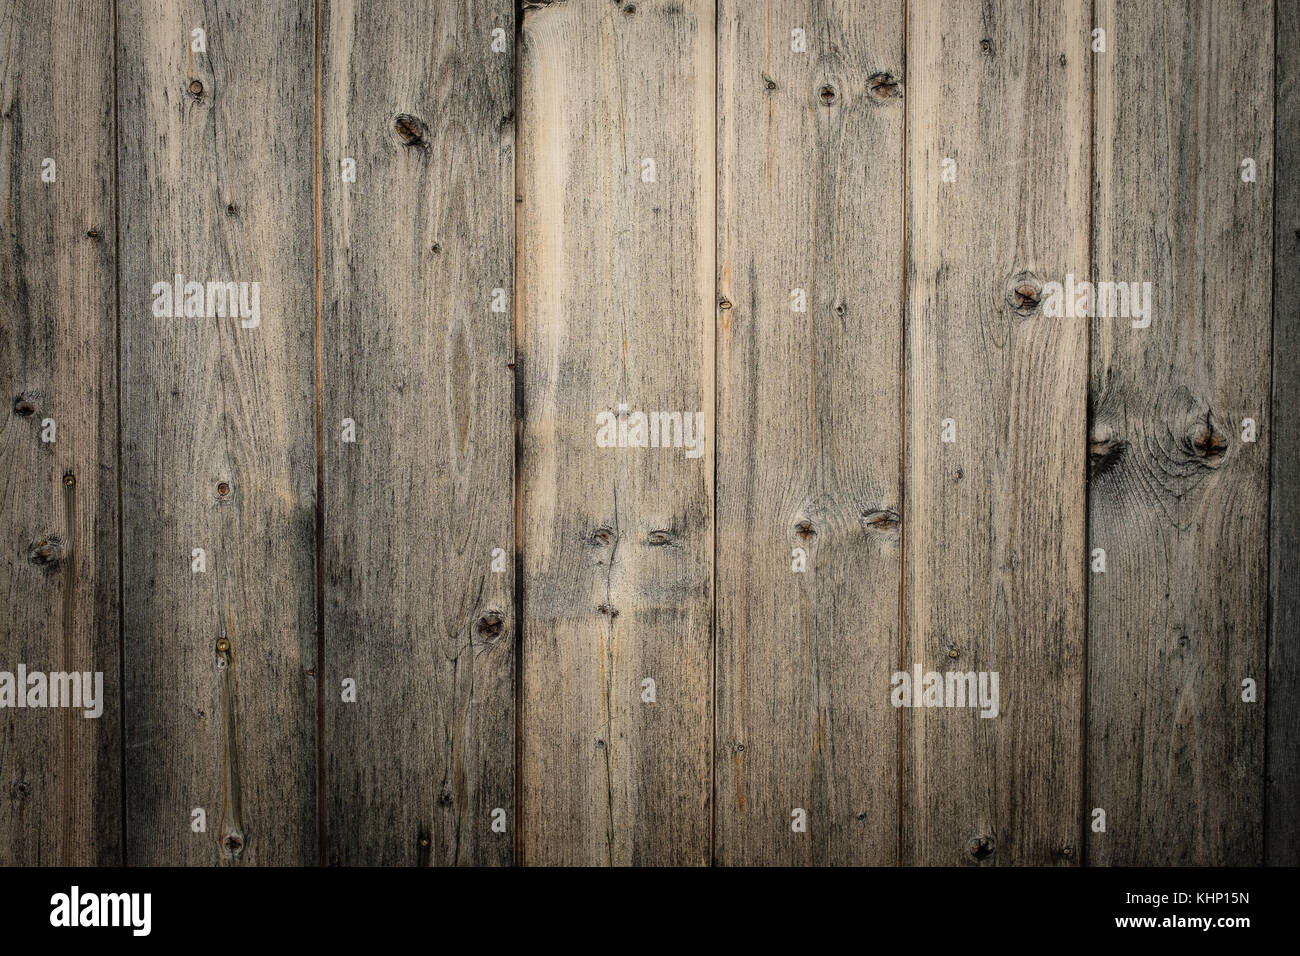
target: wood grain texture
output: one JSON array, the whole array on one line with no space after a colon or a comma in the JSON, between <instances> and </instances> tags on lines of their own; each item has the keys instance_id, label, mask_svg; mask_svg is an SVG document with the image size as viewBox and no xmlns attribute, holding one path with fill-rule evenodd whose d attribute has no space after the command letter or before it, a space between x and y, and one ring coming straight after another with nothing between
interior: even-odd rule
<instances>
[{"instance_id":1,"label":"wood grain texture","mask_svg":"<svg viewBox=\"0 0 1300 956\"><path fill-rule=\"evenodd\" d=\"M1300 697L1300 564L1300 418L1295 411L1300 408L1300 6L1293 2L1276 3L1274 220L1273 265L1272 413L1269 422L1272 437L1270 581L1271 607L1267 692L1267 769L1265 861L1272 865L1300 865Z\"/></svg>"},{"instance_id":2,"label":"wood grain texture","mask_svg":"<svg viewBox=\"0 0 1300 956\"><path fill-rule=\"evenodd\" d=\"M1273 63L1271 46L1257 39L1271 32L1271 4L1248 0L1232 4L1098 4L1098 22L1113 40L1096 74L1096 211L1094 223L1094 272L1100 276L1152 282L1152 321L1149 329L1135 329L1122 320L1096 319L1092 329L1090 546L1107 549L1108 571L1090 576L1088 802L1107 811L1107 831L1089 833L1089 862L1112 864L1256 864L1262 861L1264 706L1242 702L1242 681L1266 671L1270 314L1253 302L1271 283ZM1239 166L1244 156L1257 160L1258 182L1242 183ZM1261 424L1257 443L1241 441L1246 416Z\"/></svg>"},{"instance_id":3,"label":"wood grain texture","mask_svg":"<svg viewBox=\"0 0 1300 956\"><path fill-rule=\"evenodd\" d=\"M128 862L139 864L308 864L317 861L314 558L313 5L309 2L265 4L123 0L118 5L118 90L121 247L123 512ZM260 282L260 326L247 328L236 318L156 318L154 285L179 273L194 281ZM208 571L192 573L191 553L205 548ZM207 832L192 832L191 811L206 810ZM191 30L206 30L206 53L191 50Z\"/></svg>"},{"instance_id":4,"label":"wood grain texture","mask_svg":"<svg viewBox=\"0 0 1300 956\"><path fill-rule=\"evenodd\" d=\"M327 863L506 864L513 860L515 643L513 447L513 185L514 13L509 0L424 4L330 1L323 18L323 380L325 708ZM357 703L340 702L345 677L357 681ZM342 181L342 159L356 161L356 182ZM356 442L342 442L342 419L355 421ZM492 830L492 811L503 810L506 832ZM494 28L510 46L499 54L491 49ZM494 289L501 289L500 312L492 311ZM494 548L502 571L492 572Z\"/></svg>"},{"instance_id":5,"label":"wood grain texture","mask_svg":"<svg viewBox=\"0 0 1300 956\"><path fill-rule=\"evenodd\" d=\"M1089 118L1088 3L1073 0L1038 3L911 4L908 9L906 434L903 670L998 672L1001 715L985 719L977 709L914 708L902 711L902 861L906 864L1062 864L1078 861L1082 700L1084 677L1084 473L1086 322L1049 318L1027 300L1041 284L1087 273ZM956 182L942 182L943 159L956 160ZM947 419L955 426L955 443L940 440Z\"/></svg>"},{"instance_id":6,"label":"wood grain texture","mask_svg":"<svg viewBox=\"0 0 1300 956\"><path fill-rule=\"evenodd\" d=\"M724 300L718 328L716 861L726 864L887 864L897 862L898 716L887 696L899 651L900 482L903 100L889 84L903 75L903 23L901 2L817 4L792 0L761 6L725 0L720 9L718 46L719 288ZM792 829L794 808L806 810L807 831ZM806 556L806 571L794 571L797 548Z\"/></svg>"},{"instance_id":7,"label":"wood grain texture","mask_svg":"<svg viewBox=\"0 0 1300 956\"><path fill-rule=\"evenodd\" d=\"M1300 184L1300 7L1292 0L449 0L0 1L0 670L103 672L104 715L0 706L0 864L317 865L1300 864ZM892 707L895 672L997 673L999 710ZM1050 315L1047 282L1151 283L1151 317ZM259 315L157 313L175 276L199 283L257 283Z\"/></svg>"},{"instance_id":8,"label":"wood grain texture","mask_svg":"<svg viewBox=\"0 0 1300 956\"><path fill-rule=\"evenodd\" d=\"M103 715L88 720L81 709L0 710L0 864L112 865L121 862L121 687L119 666L116 310L113 157L112 9L90 0L56 6L30 0L0 5L0 193L4 198L0 261L0 523L4 549L0 558L0 671L103 673ZM54 182L42 181L44 159L53 159ZM54 422L54 442L42 442L47 419Z\"/></svg>"},{"instance_id":9,"label":"wood grain texture","mask_svg":"<svg viewBox=\"0 0 1300 956\"><path fill-rule=\"evenodd\" d=\"M524 863L707 864L710 858L711 677L715 166L714 6L711 2L571 0L523 12L520 55L521 121L518 168L520 361L524 374L521 464L523 597L521 751L522 851ZM636 412L702 412L708 440L697 458L675 448L597 447L597 415L627 406L619 424L631 425ZM656 703L642 703L645 679L655 680ZM655 162L655 182L642 181L645 158Z\"/></svg>"}]
</instances>

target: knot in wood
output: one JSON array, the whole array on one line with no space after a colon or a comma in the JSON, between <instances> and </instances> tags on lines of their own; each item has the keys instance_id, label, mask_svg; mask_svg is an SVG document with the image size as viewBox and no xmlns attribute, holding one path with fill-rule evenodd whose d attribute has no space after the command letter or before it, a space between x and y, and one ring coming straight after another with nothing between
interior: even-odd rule
<instances>
[{"instance_id":1,"label":"knot in wood","mask_svg":"<svg viewBox=\"0 0 1300 956\"><path fill-rule=\"evenodd\" d=\"M498 613L493 611L482 616L477 622L476 627L478 634L488 640L492 640L500 636L504 627L504 621Z\"/></svg>"},{"instance_id":2,"label":"knot in wood","mask_svg":"<svg viewBox=\"0 0 1300 956\"><path fill-rule=\"evenodd\" d=\"M870 76L867 83L868 89L876 102L883 102L893 99L902 98L902 87L900 81L890 72L880 72Z\"/></svg>"},{"instance_id":3,"label":"knot in wood","mask_svg":"<svg viewBox=\"0 0 1300 956\"><path fill-rule=\"evenodd\" d=\"M984 862L994 854L996 848L994 838L988 835L982 834L971 838L967 845L967 853L978 862Z\"/></svg>"},{"instance_id":4,"label":"knot in wood","mask_svg":"<svg viewBox=\"0 0 1300 956\"><path fill-rule=\"evenodd\" d=\"M64 556L64 541L59 535L49 535L39 540L31 543L28 548L27 557L29 563L46 573L51 574L59 568Z\"/></svg>"},{"instance_id":5,"label":"knot in wood","mask_svg":"<svg viewBox=\"0 0 1300 956\"><path fill-rule=\"evenodd\" d=\"M423 148L427 146L427 126L418 118L409 114L398 114L394 122L394 129L399 139L405 146Z\"/></svg>"}]
</instances>

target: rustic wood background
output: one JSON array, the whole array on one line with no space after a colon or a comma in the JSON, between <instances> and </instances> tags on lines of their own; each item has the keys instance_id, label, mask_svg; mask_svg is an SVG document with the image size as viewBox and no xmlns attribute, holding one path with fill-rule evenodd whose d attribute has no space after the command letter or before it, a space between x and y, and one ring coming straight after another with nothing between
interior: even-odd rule
<instances>
[{"instance_id":1,"label":"rustic wood background","mask_svg":"<svg viewBox=\"0 0 1300 956\"><path fill-rule=\"evenodd\" d=\"M107 706L97 721L66 710L0 710L0 864L1247 864L1300 862L1300 13L1296 0L600 0L285 0L1 0L0 5L0 389L11 406L0 429L0 669L104 671ZM1031 292L1066 275L1153 283L1152 326L1047 317ZM915 666L1000 672L1002 716L890 706L890 674ZM705 412L706 454L595 447L595 415L618 407ZM261 282L263 323L153 317L151 285L173 277Z\"/></svg>"}]
</instances>

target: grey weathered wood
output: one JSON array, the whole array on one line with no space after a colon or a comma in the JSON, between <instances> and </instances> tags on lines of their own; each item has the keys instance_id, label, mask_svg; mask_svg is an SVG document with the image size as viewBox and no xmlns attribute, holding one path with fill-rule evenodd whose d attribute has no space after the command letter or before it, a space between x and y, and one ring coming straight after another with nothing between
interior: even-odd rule
<instances>
[{"instance_id":1,"label":"grey weathered wood","mask_svg":"<svg viewBox=\"0 0 1300 956\"><path fill-rule=\"evenodd\" d=\"M1039 4L909 4L907 36L907 281L903 670L998 672L1001 715L983 719L975 709L915 708L902 712L902 862L910 864L1049 864L1077 862L1081 808L1080 772L1084 670L1084 459L1087 329L1084 321L1046 318L1031 302L1040 284L1087 273L1089 103L1088 2L1055 0ZM945 157L957 161L956 183L940 179ZM944 419L955 422L956 443L940 441Z\"/></svg>"},{"instance_id":2,"label":"grey weathered wood","mask_svg":"<svg viewBox=\"0 0 1300 956\"><path fill-rule=\"evenodd\" d=\"M0 709L0 864L112 865L121 862L121 689L119 665L116 332L111 7L89 0L56 6L33 0L18 0L0 6L0 193L4 198L0 251L0 492L0 670L103 672L103 715L92 720L81 709ZM55 182L42 181L43 159L54 159ZM54 443L41 442L46 418L55 421Z\"/></svg>"},{"instance_id":3,"label":"grey weathered wood","mask_svg":"<svg viewBox=\"0 0 1300 956\"><path fill-rule=\"evenodd\" d=\"M717 718L715 859L723 864L892 864L898 853L898 716L887 695L899 650L903 133L903 100L889 84L903 75L902 2L817 4L791 0L764 7L724 0L719 15L718 60L719 272L717 490ZM807 811L807 832L792 830L794 808ZM807 52L791 49L794 29L803 30ZM806 312L795 312L794 289L807 294ZM806 554L807 571L794 572L795 548Z\"/></svg>"},{"instance_id":4,"label":"grey weathered wood","mask_svg":"<svg viewBox=\"0 0 1300 956\"><path fill-rule=\"evenodd\" d=\"M714 5L710 2L571 0L523 12L520 58L521 118L518 171L518 310L524 410L521 454L523 605L521 800L524 863L706 864L710 857L711 676L715 165ZM601 448L596 444L596 418L623 403L628 412L703 412L707 441L701 457L687 458L684 448ZM655 680L656 703L642 703L642 681ZM656 163L656 182L641 181L644 158Z\"/></svg>"},{"instance_id":5,"label":"grey weathered wood","mask_svg":"<svg viewBox=\"0 0 1300 956\"><path fill-rule=\"evenodd\" d=\"M1110 38L1108 52L1097 59L1093 261L1097 277L1152 282L1152 322L1144 331L1122 320L1096 319L1092 325L1089 547L1107 550L1107 573L1090 575L1087 806L1106 810L1106 833L1088 832L1089 862L1110 864L1257 864L1263 861L1264 703L1242 703L1242 679L1264 685L1268 579L1269 311L1256 303L1271 284L1273 61L1271 4L1253 1L1231 4L1097 3L1097 19ZM1258 182L1242 183L1239 166L1245 156L1257 160ZM1260 424L1257 443L1242 442L1242 421L1248 416Z\"/></svg>"},{"instance_id":6,"label":"grey weathered wood","mask_svg":"<svg viewBox=\"0 0 1300 956\"><path fill-rule=\"evenodd\" d=\"M1276 3L1274 222L1273 261L1272 413L1268 423L1272 436L1270 581L1271 605L1267 694L1267 768L1265 861L1272 865L1300 865L1300 686L1300 552L1300 418L1295 411L1300 408L1300 6L1292 2Z\"/></svg>"},{"instance_id":7,"label":"grey weathered wood","mask_svg":"<svg viewBox=\"0 0 1300 956\"><path fill-rule=\"evenodd\" d=\"M1300 129L1300 15L1294 3L1127 0L955 3L825 0L527 0L518 40L513 2L119 0L118 4L6 2L0 10L0 394L6 403L0 437L0 669L104 671L105 713L0 709L0 864L1017 863L1300 863L1300 596L1300 368ZM1002 715L890 707L892 671L998 670ZM1047 318L1032 293L1065 277L1153 283L1154 320ZM262 320L154 317L152 285L179 272L199 281L260 281ZM707 451L598 448L596 414L628 410L704 412ZM1106 29L1107 52L1088 50L1092 27ZM1106 573L1088 571L1093 548L1106 549ZM206 549L208 571L191 572L191 549ZM957 444L940 442L942 419L955 419ZM1259 702L1241 702L1242 679L1259 684Z\"/></svg>"},{"instance_id":8,"label":"grey weathered wood","mask_svg":"<svg viewBox=\"0 0 1300 956\"><path fill-rule=\"evenodd\" d=\"M326 858L329 863L505 864L514 856L514 702L515 698L513 336L514 11L509 0L437 3L329 1L322 22L323 319L324 607L325 641ZM357 703L342 703L339 687L346 677L358 683ZM356 183L342 181L342 159L356 161ZM356 442L342 442L342 419L355 420ZM496 808L505 813L506 832L491 829ZM494 28L508 45L504 53L491 50ZM492 311L494 289L503 289L502 312ZM491 570L496 548L501 572Z\"/></svg>"},{"instance_id":9,"label":"grey weathered wood","mask_svg":"<svg viewBox=\"0 0 1300 956\"><path fill-rule=\"evenodd\" d=\"M303 864L317 861L314 527L313 6L309 0L270 4L123 0L118 5L118 90L121 251L122 445L128 862L140 864ZM260 281L261 326L244 329L236 318L155 318L153 284L179 272L197 281ZM191 551L206 549L208 572L191 573ZM194 28L206 30L206 54L190 51ZM206 810L207 833L192 832L191 812Z\"/></svg>"}]
</instances>

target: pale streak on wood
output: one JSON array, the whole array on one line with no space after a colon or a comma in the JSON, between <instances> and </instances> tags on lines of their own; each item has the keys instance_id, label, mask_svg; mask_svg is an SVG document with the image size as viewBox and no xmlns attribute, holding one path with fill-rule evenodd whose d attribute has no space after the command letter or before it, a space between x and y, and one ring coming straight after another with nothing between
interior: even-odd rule
<instances>
[{"instance_id":1,"label":"pale streak on wood","mask_svg":"<svg viewBox=\"0 0 1300 956\"><path fill-rule=\"evenodd\" d=\"M1089 158L1089 2L1057 0L1030 5L1009 1L982 4L911 3L908 8L906 440L903 670L996 671L1000 676L1001 716L983 719L975 709L910 709L902 717L902 861L906 864L1066 864L1078 861L1082 811L1080 774L1084 669L1084 440L1086 429L1087 323L1018 314L1008 301L1023 270L1043 282L1086 274ZM955 420L957 443L940 442L941 421ZM944 158L957 160L957 182L940 181Z\"/></svg>"},{"instance_id":2,"label":"pale streak on wood","mask_svg":"<svg viewBox=\"0 0 1300 956\"><path fill-rule=\"evenodd\" d=\"M361 3L329 0L323 11L323 319L325 711L327 863L509 865L514 853L514 691L515 670L512 311L492 312L493 289L513 295L514 12L511 0L453 0L433 6L396 0ZM340 702L341 681L350 677L358 684L357 704ZM356 183L342 183L339 163L344 156L356 159ZM341 442L342 419L356 420L356 443ZM511 49L492 52L493 29L503 30ZM497 808L505 814L507 832L491 829ZM490 569L497 548L504 552L504 571Z\"/></svg>"},{"instance_id":3,"label":"pale streak on wood","mask_svg":"<svg viewBox=\"0 0 1300 956\"><path fill-rule=\"evenodd\" d=\"M715 196L714 5L703 0L616 5L605 0L570 1L524 12L520 54L521 121L519 155L519 308L525 413L522 438L524 608L521 739L522 854L524 863L705 864L709 861L711 732L712 434L704 456L688 460L682 449L607 449L596 447L595 416L626 401L630 410L702 411L712 433ZM641 182L641 159L656 159L657 183ZM656 680L657 704L640 702L644 678Z\"/></svg>"},{"instance_id":4,"label":"pale streak on wood","mask_svg":"<svg viewBox=\"0 0 1300 956\"><path fill-rule=\"evenodd\" d=\"M1270 312L1257 304L1271 286L1273 61L1271 48L1272 8L1268 3L1205 4L1121 3L1098 0L1098 23L1112 40L1096 75L1094 271L1098 278L1152 282L1152 326L1142 331L1119 319L1095 319L1092 333L1090 547L1107 549L1107 572L1089 576L1088 807L1106 810L1106 833L1088 832L1090 864L1261 864L1265 706L1241 701L1243 678L1262 684L1266 669ZM1258 182L1242 183L1238 167L1243 156L1257 159ZM1256 444L1240 440L1245 416L1262 423Z\"/></svg>"},{"instance_id":5,"label":"pale streak on wood","mask_svg":"<svg viewBox=\"0 0 1300 956\"><path fill-rule=\"evenodd\" d=\"M890 675L898 668L900 552L900 375L904 100L872 92L872 76L903 76L902 2L815 4L802 0L763 5L724 0L719 18L719 288L729 307L719 310L716 860L723 865L892 864L898 859L898 714L889 702ZM807 314L794 313L791 292L800 287L807 293ZM792 832L792 809L807 811L807 832ZM791 50L791 30L804 29L808 52ZM792 572L793 548L807 552L807 572Z\"/></svg>"},{"instance_id":6,"label":"pale streak on wood","mask_svg":"<svg viewBox=\"0 0 1300 956\"><path fill-rule=\"evenodd\" d=\"M118 91L121 246L123 488L128 862L135 864L312 864L317 861L314 528L313 58L314 12L311 0L270 4L123 0L118 5ZM245 330L237 319L154 318L152 285L179 272L195 280L259 281L261 285L261 327ZM207 551L208 572L191 573L191 549ZM206 53L190 52L191 30L206 30ZM205 808L208 831L192 832L191 811Z\"/></svg>"},{"instance_id":7,"label":"pale streak on wood","mask_svg":"<svg viewBox=\"0 0 1300 956\"><path fill-rule=\"evenodd\" d=\"M1268 788L1266 795L1266 862L1272 865L1300 865L1300 697L1300 564L1300 416L1295 413L1300 407L1300 6L1291 1L1276 3L1275 211L1274 251L1273 412L1266 426L1273 434L1271 570L1271 617L1267 692Z\"/></svg>"},{"instance_id":8,"label":"pale streak on wood","mask_svg":"<svg viewBox=\"0 0 1300 956\"><path fill-rule=\"evenodd\" d=\"M3 202L0 239L0 531L5 545L0 564L0 670L103 673L103 716L88 720L81 708L0 710L0 865L111 865L121 863L121 692L119 658L118 577L117 401L111 6L90 0L54 5L38 0L16 0L0 8L0 196ZM55 159L56 182L42 182L42 161ZM42 443L43 421L55 420L56 442Z\"/></svg>"}]
</instances>

